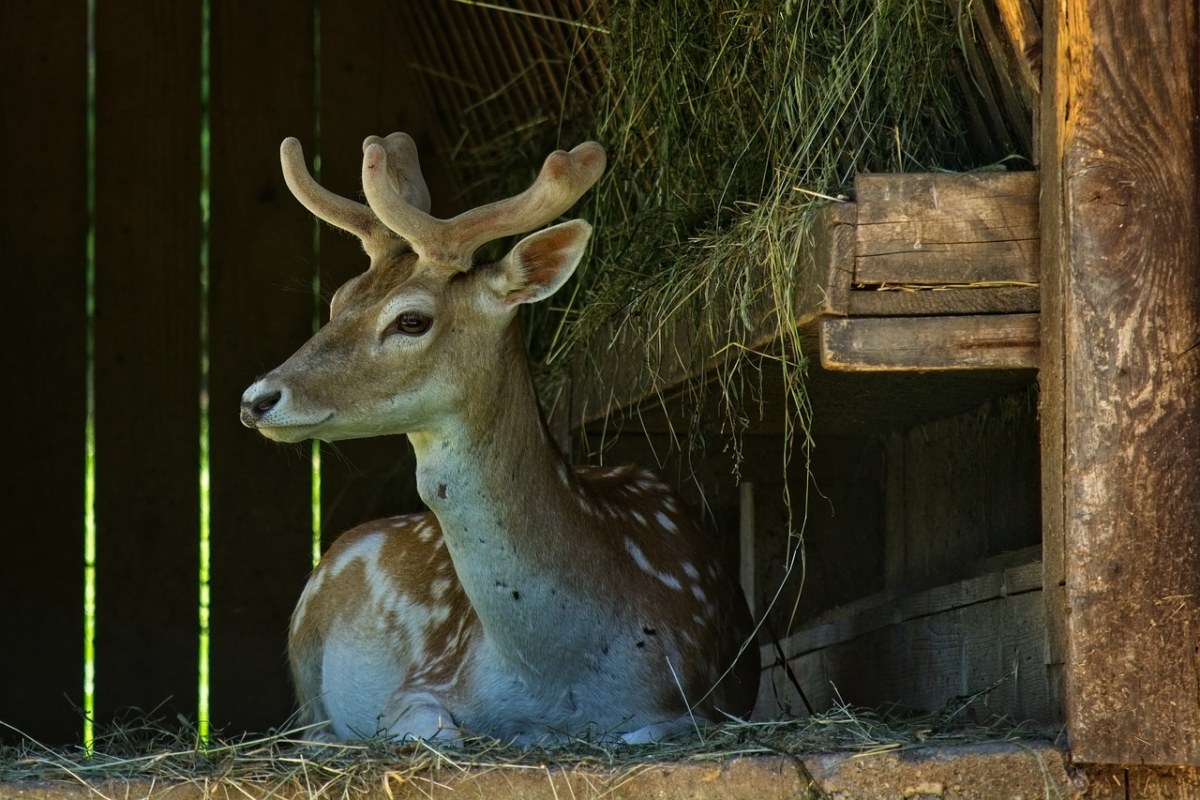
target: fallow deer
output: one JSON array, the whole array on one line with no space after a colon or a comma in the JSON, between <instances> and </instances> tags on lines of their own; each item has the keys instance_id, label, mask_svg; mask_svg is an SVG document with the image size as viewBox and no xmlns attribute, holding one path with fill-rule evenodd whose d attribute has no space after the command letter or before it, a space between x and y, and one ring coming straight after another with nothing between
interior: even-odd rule
<instances>
[{"instance_id":1,"label":"fallow deer","mask_svg":"<svg viewBox=\"0 0 1200 800\"><path fill-rule=\"evenodd\" d=\"M538 229L569 209L601 176L607 156L594 141L549 155L534 183L522 193L445 220L429 216L429 196L410 137L397 133L365 140L362 176L366 204L335 195L313 180L296 139L282 142L283 173L294 196L316 216L359 237L371 261L368 269L339 288L332 298L329 322L289 359L249 387L242 397L241 421L271 439L287 442L407 434L415 451L418 491L431 512L369 522L340 536L312 573L291 619L288 654L304 724L326 725L324 738L432 738L477 733L520 742L563 736L596 736L635 742L671 737L701 723L749 715L756 693L760 668L746 605L711 543L660 479L639 468L570 467L551 439L538 404L516 315L520 305L545 299L565 283L583 256L592 228L578 219L530 234L497 263L472 265L476 250L489 241Z\"/></svg>"}]
</instances>

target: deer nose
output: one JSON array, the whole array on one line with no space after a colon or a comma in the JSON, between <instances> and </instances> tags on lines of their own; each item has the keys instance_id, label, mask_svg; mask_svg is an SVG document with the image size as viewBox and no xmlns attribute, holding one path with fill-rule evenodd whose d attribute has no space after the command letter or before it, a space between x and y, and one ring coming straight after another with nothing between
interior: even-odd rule
<instances>
[{"instance_id":1,"label":"deer nose","mask_svg":"<svg viewBox=\"0 0 1200 800\"><path fill-rule=\"evenodd\" d=\"M282 392L278 390L272 390L264 389L254 394L248 393L243 397L241 405L241 421L248 427L252 427L274 408L282 398Z\"/></svg>"}]
</instances>

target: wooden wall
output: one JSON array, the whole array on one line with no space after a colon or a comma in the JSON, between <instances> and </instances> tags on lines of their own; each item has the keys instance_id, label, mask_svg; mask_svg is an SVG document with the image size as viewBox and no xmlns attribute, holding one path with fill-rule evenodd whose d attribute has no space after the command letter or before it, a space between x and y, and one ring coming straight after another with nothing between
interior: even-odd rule
<instances>
[{"instance_id":1,"label":"wooden wall","mask_svg":"<svg viewBox=\"0 0 1200 800\"><path fill-rule=\"evenodd\" d=\"M87 416L87 240L91 221L95 242L96 708L100 725L132 709L195 719L198 692L201 358L208 358L211 425L211 709L215 727L256 731L285 722L292 704L284 657L287 618L310 566L311 469L308 446L275 446L238 424L238 405L242 389L301 345L325 307L311 296L315 277L324 297L367 263L357 242L329 229L320 231L283 185L276 153L284 136L299 136L310 159L319 154L327 187L357 197L363 136L407 129L422 144L436 212L451 213L460 203L450 165L435 157L443 141L461 138L432 80L415 66L429 56L415 51L414 19L434 4L363 0L347 3L213 3L206 22L200 0L107 0L94 4L95 103L88 106L89 17L86 4L6 3L0 11L0 73L6 89L0 116L0 261L7 279L0 362L11 383L4 405L9 434L0 462L4 483L6 553L0 561L0 617L6 630L0 658L0 720L46 742L77 742L82 728L85 423ZM362 520L415 505L407 443L397 440L352 442L322 452L321 519L327 538ZM208 175L203 172L201 128L206 114L211 132ZM210 65L207 106L201 89L205 26ZM94 165L94 219L88 219L89 163ZM210 217L202 219L201 189L211 186ZM460 95L484 94L491 86L464 84ZM205 313L210 333L206 354L200 332ZM89 115L94 121L94 155L88 153ZM489 81L508 81L504 69L490 69ZM453 15L486 13L457 7L438 12ZM207 305L200 266L208 258ZM521 18L501 14L503 25L521 25Z\"/></svg>"}]
</instances>

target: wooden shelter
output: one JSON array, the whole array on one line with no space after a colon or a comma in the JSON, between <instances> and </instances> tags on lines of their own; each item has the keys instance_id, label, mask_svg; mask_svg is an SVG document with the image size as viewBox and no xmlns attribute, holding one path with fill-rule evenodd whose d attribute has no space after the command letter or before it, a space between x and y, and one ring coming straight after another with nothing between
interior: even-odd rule
<instances>
[{"instance_id":1,"label":"wooden shelter","mask_svg":"<svg viewBox=\"0 0 1200 800\"><path fill-rule=\"evenodd\" d=\"M1064 727L1071 756L1101 796L1181 796L1200 787L1200 13L1190 0L987 1L976 15L968 51L983 78L967 112L975 132L1003 151L1026 149L1036 169L1022 173L859 175L851 202L832 204L819 221L820 279L796 288L797 327L814 356L809 382L818 439L812 470L833 513L812 513L801 623L764 652L763 715L829 700L928 708L994 686L981 702L986 712ZM577 47L577 31L556 21L601 12L580 0L521 0L518 15L467 2L229 3L95 1L91 16L84 7L12 3L0 10L0 70L7 88L0 127L0 258L9 276L2 349L11 440L2 453L9 549L0 563L0 721L45 743L78 741L85 674L84 606L95 607L95 711L102 722L135 708L171 717L196 713L201 660L210 666L211 722L223 730L265 730L289 716L291 697L282 654L288 614L310 567L313 507L327 537L363 519L415 506L403 442L352 442L322 451L320 493L314 494L311 449L282 450L241 429L235 408L243 387L307 338L331 289L366 264L353 241L317 227L285 190L274 153L284 135L314 142L324 183L344 196L357 194L358 143L365 134L409 130L424 150L452 154L487 137L495 96L518 71L545 73L505 97L510 107L557 108L568 80L555 54ZM603 430L609 457L644 457L668 437L675 387L710 377L677 369L649 400L612 357L600 374L579 375L556 422L579 456L589 454ZM782 510L768 499L784 482L769 459L748 460L738 487L719 455L698 469L719 519L742 530L743 575L758 603L778 570ZM435 213L448 215L467 180L450 159L427 159ZM748 430L749 447L778 439L786 409L769 405ZM200 528L211 529L211 588L200 612ZM779 332L766 326L755 343L768 353ZM209 625L211 650L202 658L197 630ZM84 596L84 574L93 570L96 596Z\"/></svg>"}]
</instances>

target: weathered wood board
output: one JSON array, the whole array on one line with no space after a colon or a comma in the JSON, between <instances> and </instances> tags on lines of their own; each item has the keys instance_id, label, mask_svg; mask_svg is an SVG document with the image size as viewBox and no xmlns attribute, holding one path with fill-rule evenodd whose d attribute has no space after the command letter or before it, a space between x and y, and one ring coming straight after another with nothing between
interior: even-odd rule
<instances>
[{"instance_id":1,"label":"weathered wood board","mask_svg":"<svg viewBox=\"0 0 1200 800\"><path fill-rule=\"evenodd\" d=\"M810 702L819 710L839 701L918 711L934 711L953 700L982 692L974 712L985 718L994 713L1022 719L1051 719L1054 715L1044 661L1044 627L1040 561L1029 562L902 596L886 593L862 599L821 616L781 643L788 664ZM772 645L762 648L762 660L767 667L755 715L765 719L783 712L802 712L803 706Z\"/></svg>"},{"instance_id":2,"label":"weathered wood board","mask_svg":"<svg viewBox=\"0 0 1200 800\"><path fill-rule=\"evenodd\" d=\"M1036 313L1039 307L1040 293L1037 285L955 285L920 287L913 286L849 291L846 306L847 315L853 317L886 316L915 316Z\"/></svg>"},{"instance_id":3,"label":"weathered wood board","mask_svg":"<svg viewBox=\"0 0 1200 800\"><path fill-rule=\"evenodd\" d=\"M298 205L285 187L275 153L285 135L310 139L314 109L312 52L314 36L312 15L293 14L294 5L285 0L213 5L211 22L212 92L222 100L210 112L212 204L209 239L211 529L211 722L218 730L265 731L290 716L294 702L284 656L289 617L310 567L312 464L292 449L269 441L240 425L238 410L241 394L251 381L280 362L311 333L314 307L310 281L315 268L312 220L294 212ZM278 25L282 17L291 17L291 25Z\"/></svg>"},{"instance_id":4,"label":"weathered wood board","mask_svg":"<svg viewBox=\"0 0 1200 800\"><path fill-rule=\"evenodd\" d=\"M1075 761L1120 764L1200 764L1200 387L1200 131L1195 122L1200 99L1200 24L1196 3L1185 0L1084 0L1047 6L1042 148L1043 176L1042 423L1047 614L1053 662L1062 665L1067 726Z\"/></svg>"},{"instance_id":5,"label":"weathered wood board","mask_svg":"<svg viewBox=\"0 0 1200 800\"><path fill-rule=\"evenodd\" d=\"M819 321L821 363L830 370L900 371L983 369L1036 369L1038 362L1038 318L1036 314L915 317L828 318Z\"/></svg>"},{"instance_id":6,"label":"weathered wood board","mask_svg":"<svg viewBox=\"0 0 1200 800\"><path fill-rule=\"evenodd\" d=\"M855 181L857 225L854 273L854 285L922 284L931 285L1009 282L1032 284L1038 281L1038 212L1037 173L1028 172L984 172L961 174L921 174L859 175Z\"/></svg>"}]
</instances>

